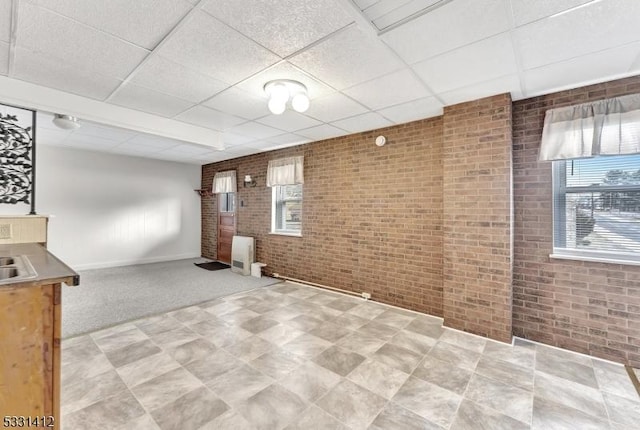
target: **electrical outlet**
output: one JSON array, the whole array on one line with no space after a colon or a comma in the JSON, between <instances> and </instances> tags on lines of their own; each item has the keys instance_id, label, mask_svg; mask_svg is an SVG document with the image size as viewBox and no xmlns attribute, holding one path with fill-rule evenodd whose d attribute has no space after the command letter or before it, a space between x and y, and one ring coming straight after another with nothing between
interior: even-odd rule
<instances>
[{"instance_id":1,"label":"electrical outlet","mask_svg":"<svg viewBox=\"0 0 640 430\"><path fill-rule=\"evenodd\" d=\"M369 300L371 298L371 294L367 292L362 292L361 295L364 299Z\"/></svg>"},{"instance_id":2,"label":"electrical outlet","mask_svg":"<svg viewBox=\"0 0 640 430\"><path fill-rule=\"evenodd\" d=\"M11 224L0 224L0 239L9 239L12 237L12 233Z\"/></svg>"}]
</instances>

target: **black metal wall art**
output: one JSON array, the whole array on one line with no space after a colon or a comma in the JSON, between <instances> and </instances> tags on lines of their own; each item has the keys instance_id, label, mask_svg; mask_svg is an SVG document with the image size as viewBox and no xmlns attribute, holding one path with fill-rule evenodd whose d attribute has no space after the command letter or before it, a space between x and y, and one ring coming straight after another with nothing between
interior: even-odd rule
<instances>
[{"instance_id":1,"label":"black metal wall art","mask_svg":"<svg viewBox=\"0 0 640 430\"><path fill-rule=\"evenodd\" d=\"M16 204L23 203L31 205L31 214L35 214L35 133L36 115L35 111L31 111L31 125L20 124L18 116L10 113L0 113L0 204ZM9 107L11 111L19 108Z\"/></svg>"}]
</instances>

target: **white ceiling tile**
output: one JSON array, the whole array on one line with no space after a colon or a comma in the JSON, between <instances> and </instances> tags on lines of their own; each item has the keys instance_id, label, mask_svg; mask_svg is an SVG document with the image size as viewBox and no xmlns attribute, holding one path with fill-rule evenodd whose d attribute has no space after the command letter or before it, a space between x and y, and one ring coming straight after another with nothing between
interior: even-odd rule
<instances>
[{"instance_id":1,"label":"white ceiling tile","mask_svg":"<svg viewBox=\"0 0 640 430\"><path fill-rule=\"evenodd\" d=\"M343 91L346 94L371 109L375 110L421 98L431 95L424 86L413 74L409 69L403 69L385 76L377 78L362 84L353 87Z\"/></svg>"},{"instance_id":2,"label":"white ceiling tile","mask_svg":"<svg viewBox=\"0 0 640 430\"><path fill-rule=\"evenodd\" d=\"M232 87L214 96L202 104L206 106L238 116L250 120L258 118L269 114L266 96L262 95L258 97L235 87Z\"/></svg>"},{"instance_id":3,"label":"white ceiling tile","mask_svg":"<svg viewBox=\"0 0 640 430\"><path fill-rule=\"evenodd\" d=\"M519 80L517 75L507 75L499 78L446 92L439 94L447 106L460 103L479 99L503 93L511 93L514 99L521 98Z\"/></svg>"},{"instance_id":4,"label":"white ceiling tile","mask_svg":"<svg viewBox=\"0 0 640 430\"><path fill-rule=\"evenodd\" d=\"M640 2L636 0L616 0L593 3L565 14L560 15L532 23L515 30L515 42L520 50L524 69L530 69L580 56L640 40L640 25L638 25L638 16L640 16Z\"/></svg>"},{"instance_id":5,"label":"white ceiling tile","mask_svg":"<svg viewBox=\"0 0 640 430\"><path fill-rule=\"evenodd\" d=\"M199 157L198 158L204 162L209 163L217 162L220 161L224 160L227 155L220 151L216 151L209 154L206 154Z\"/></svg>"},{"instance_id":6,"label":"white ceiling tile","mask_svg":"<svg viewBox=\"0 0 640 430\"><path fill-rule=\"evenodd\" d=\"M40 85L99 100L105 100L122 82L118 79L101 75L87 68L69 65L57 58L52 57L42 52L35 52L22 48L16 48L13 73L11 77Z\"/></svg>"},{"instance_id":7,"label":"white ceiling tile","mask_svg":"<svg viewBox=\"0 0 640 430\"><path fill-rule=\"evenodd\" d=\"M120 153L134 154L143 155L153 154L162 151L162 149L156 147L145 145L137 145L130 142L125 143L121 144L114 148L114 151L118 151Z\"/></svg>"},{"instance_id":8,"label":"white ceiling tile","mask_svg":"<svg viewBox=\"0 0 640 430\"><path fill-rule=\"evenodd\" d=\"M367 112L366 108L340 93L333 93L313 100L312 99L309 110L304 114L324 122L330 122Z\"/></svg>"},{"instance_id":9,"label":"white ceiling tile","mask_svg":"<svg viewBox=\"0 0 640 430\"><path fill-rule=\"evenodd\" d=\"M212 77L188 68L172 61L159 55L156 55L140 67L136 72L131 82L147 88L186 100L198 103L210 97L228 87L229 85Z\"/></svg>"},{"instance_id":10,"label":"white ceiling tile","mask_svg":"<svg viewBox=\"0 0 640 430\"><path fill-rule=\"evenodd\" d=\"M264 85L271 80L284 79L296 80L306 86L308 94L311 99L319 97L334 91L332 88L314 78L308 74L288 62L281 62L238 84L238 87L250 93L255 96L266 100L266 96L264 92Z\"/></svg>"},{"instance_id":11,"label":"white ceiling tile","mask_svg":"<svg viewBox=\"0 0 640 430\"><path fill-rule=\"evenodd\" d=\"M374 24L379 30L383 30L404 20L410 19L414 15L422 13L425 9L433 7L442 0L404 0L401 5L397 0L389 0L383 3L385 3L393 6L382 8L376 11L376 17L372 20ZM371 17L373 16L369 14L369 9L367 9L367 15ZM379 4L384 2L379 2Z\"/></svg>"},{"instance_id":12,"label":"white ceiling tile","mask_svg":"<svg viewBox=\"0 0 640 430\"><path fill-rule=\"evenodd\" d=\"M9 59L9 44L4 42L0 42L0 74L5 75L9 74L8 73Z\"/></svg>"},{"instance_id":13,"label":"white ceiling tile","mask_svg":"<svg viewBox=\"0 0 640 430\"><path fill-rule=\"evenodd\" d=\"M182 0L118 0L98 1L76 0L29 0L33 3L51 10L145 48L152 50L188 12L194 6Z\"/></svg>"},{"instance_id":14,"label":"white ceiling tile","mask_svg":"<svg viewBox=\"0 0 640 430\"><path fill-rule=\"evenodd\" d=\"M487 81L508 74L512 74L517 72L516 62L510 35L507 32L463 47L415 64L413 67L416 72L429 86L436 93L445 92L456 88L465 87L475 83Z\"/></svg>"},{"instance_id":15,"label":"white ceiling tile","mask_svg":"<svg viewBox=\"0 0 640 430\"><path fill-rule=\"evenodd\" d=\"M410 64L417 62L482 39L505 31L509 29L509 18L504 0L456 0L421 16L382 35L382 39Z\"/></svg>"},{"instance_id":16,"label":"white ceiling tile","mask_svg":"<svg viewBox=\"0 0 640 430\"><path fill-rule=\"evenodd\" d=\"M403 64L377 40L361 31L357 26L354 25L290 59L292 63L306 72L339 90L367 81L401 68Z\"/></svg>"},{"instance_id":17,"label":"white ceiling tile","mask_svg":"<svg viewBox=\"0 0 640 430\"><path fill-rule=\"evenodd\" d=\"M230 128L236 125L246 122L246 120L232 115L202 106L194 106L194 107L186 111L175 117L175 119L203 127L222 131Z\"/></svg>"},{"instance_id":18,"label":"white ceiling tile","mask_svg":"<svg viewBox=\"0 0 640 430\"><path fill-rule=\"evenodd\" d=\"M328 124L324 124L322 125L299 131L296 133L313 140L316 141L349 134L347 131L341 129Z\"/></svg>"},{"instance_id":19,"label":"white ceiling tile","mask_svg":"<svg viewBox=\"0 0 640 430\"><path fill-rule=\"evenodd\" d=\"M332 125L348 131L352 133L356 133L366 131L382 128L393 125L390 121L383 117L379 114L374 112L370 112L361 115L333 122Z\"/></svg>"},{"instance_id":20,"label":"white ceiling tile","mask_svg":"<svg viewBox=\"0 0 640 430\"><path fill-rule=\"evenodd\" d=\"M211 152L211 148L200 145L192 144L185 143L174 147L166 151L179 152L187 154L196 155L202 155Z\"/></svg>"},{"instance_id":21,"label":"white ceiling tile","mask_svg":"<svg viewBox=\"0 0 640 430\"><path fill-rule=\"evenodd\" d=\"M187 18L187 22L161 47L159 53L179 63L225 82L234 83L244 79L279 61L279 57L204 12L198 12Z\"/></svg>"},{"instance_id":22,"label":"white ceiling tile","mask_svg":"<svg viewBox=\"0 0 640 430\"><path fill-rule=\"evenodd\" d=\"M587 85L605 80L614 79L634 72L633 64L640 50L640 44L636 43L615 49L600 52L530 70L524 72L524 79L527 91L527 97Z\"/></svg>"},{"instance_id":23,"label":"white ceiling tile","mask_svg":"<svg viewBox=\"0 0 640 430\"><path fill-rule=\"evenodd\" d=\"M339 0L290 0L268 1L232 0L210 0L204 4L203 9L209 13L282 57L287 56L347 25L353 21Z\"/></svg>"},{"instance_id":24,"label":"white ceiling tile","mask_svg":"<svg viewBox=\"0 0 640 430\"><path fill-rule=\"evenodd\" d=\"M443 111L443 105L434 97L428 97L407 103L380 110L379 113L398 124L405 123L412 121L442 115Z\"/></svg>"},{"instance_id":25,"label":"white ceiling tile","mask_svg":"<svg viewBox=\"0 0 640 430\"><path fill-rule=\"evenodd\" d=\"M130 139L127 143L138 146L148 146L159 150L172 148L185 142L159 136L149 134L141 133Z\"/></svg>"},{"instance_id":26,"label":"white ceiling tile","mask_svg":"<svg viewBox=\"0 0 640 430\"><path fill-rule=\"evenodd\" d=\"M367 8L378 2L380 0L354 0L354 1L358 7L362 10Z\"/></svg>"},{"instance_id":27,"label":"white ceiling tile","mask_svg":"<svg viewBox=\"0 0 640 430\"><path fill-rule=\"evenodd\" d=\"M11 27L12 5L12 1L5 1L0 1L0 41L5 42L9 42L10 40Z\"/></svg>"},{"instance_id":28,"label":"white ceiling tile","mask_svg":"<svg viewBox=\"0 0 640 430\"><path fill-rule=\"evenodd\" d=\"M110 76L121 79L126 78L131 72L147 55L148 51L64 17L25 2L21 2L16 40L17 46L26 48L35 52L39 55L45 54L56 59L67 66L92 70L102 75ZM45 75L49 71L45 69L40 72Z\"/></svg>"},{"instance_id":29,"label":"white ceiling tile","mask_svg":"<svg viewBox=\"0 0 640 430\"><path fill-rule=\"evenodd\" d=\"M243 124L234 127L229 130L231 133L254 138L257 139L266 139L270 137L280 135L284 131L277 129L252 121L250 121Z\"/></svg>"},{"instance_id":30,"label":"white ceiling tile","mask_svg":"<svg viewBox=\"0 0 640 430\"><path fill-rule=\"evenodd\" d=\"M120 142L109 139L105 139L93 136L87 136L77 135L73 133L65 139L63 143L66 146L72 146L86 149L97 150L103 150L113 148L121 144Z\"/></svg>"},{"instance_id":31,"label":"white ceiling tile","mask_svg":"<svg viewBox=\"0 0 640 430\"><path fill-rule=\"evenodd\" d=\"M298 130L312 127L321 124L321 122L292 110L287 110L282 114L278 115L270 114L262 118L255 120L258 122L272 127L291 132Z\"/></svg>"},{"instance_id":32,"label":"white ceiling tile","mask_svg":"<svg viewBox=\"0 0 640 430\"><path fill-rule=\"evenodd\" d=\"M192 102L180 99L161 93L130 83L119 88L117 92L109 99L109 103L126 107L167 117L172 117L192 106Z\"/></svg>"},{"instance_id":33,"label":"white ceiling tile","mask_svg":"<svg viewBox=\"0 0 640 430\"><path fill-rule=\"evenodd\" d=\"M246 144L255 140L254 138L249 137L236 134L228 132L224 132L221 137L223 144L227 147L241 145Z\"/></svg>"},{"instance_id":34,"label":"white ceiling tile","mask_svg":"<svg viewBox=\"0 0 640 430\"><path fill-rule=\"evenodd\" d=\"M270 137L267 142L262 146L266 147L266 143L269 143L273 146L274 145L289 145L293 146L294 145L306 143L310 141L308 138L292 133L283 134L275 137ZM250 146L260 148L260 146L256 146L254 142L248 145Z\"/></svg>"},{"instance_id":35,"label":"white ceiling tile","mask_svg":"<svg viewBox=\"0 0 640 430\"><path fill-rule=\"evenodd\" d=\"M116 127L102 125L86 121L80 120L81 124L80 128L74 131L75 135L91 136L109 139L116 141L123 142L136 136L136 133L132 131Z\"/></svg>"},{"instance_id":36,"label":"white ceiling tile","mask_svg":"<svg viewBox=\"0 0 640 430\"><path fill-rule=\"evenodd\" d=\"M594 0L538 0L534 1L528 0L510 0L512 7L515 25L519 26L544 18L593 1Z\"/></svg>"},{"instance_id":37,"label":"white ceiling tile","mask_svg":"<svg viewBox=\"0 0 640 430\"><path fill-rule=\"evenodd\" d=\"M246 146L241 146L235 147L224 151L233 157L230 158L234 158L255 154L261 151L260 150Z\"/></svg>"},{"instance_id":38,"label":"white ceiling tile","mask_svg":"<svg viewBox=\"0 0 640 430\"><path fill-rule=\"evenodd\" d=\"M71 131L64 130L60 129L55 130L46 128L41 128L38 124L36 136L36 141L37 145L43 144L48 145L58 145L62 143L67 138L71 135Z\"/></svg>"}]
</instances>

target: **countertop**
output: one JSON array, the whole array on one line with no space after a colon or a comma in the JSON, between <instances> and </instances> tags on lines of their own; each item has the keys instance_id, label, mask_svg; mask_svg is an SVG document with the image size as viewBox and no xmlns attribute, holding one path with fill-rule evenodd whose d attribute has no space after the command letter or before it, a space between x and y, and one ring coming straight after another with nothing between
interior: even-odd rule
<instances>
[{"instance_id":1,"label":"countertop","mask_svg":"<svg viewBox=\"0 0 640 430\"><path fill-rule=\"evenodd\" d=\"M74 286L79 285L79 275L72 269L41 245L36 243L24 243L20 244L0 244L0 256L14 256L23 255L27 257L38 275L31 278L18 280L0 285L0 289L8 287L28 287L46 284L64 283L70 286Z\"/></svg>"}]
</instances>

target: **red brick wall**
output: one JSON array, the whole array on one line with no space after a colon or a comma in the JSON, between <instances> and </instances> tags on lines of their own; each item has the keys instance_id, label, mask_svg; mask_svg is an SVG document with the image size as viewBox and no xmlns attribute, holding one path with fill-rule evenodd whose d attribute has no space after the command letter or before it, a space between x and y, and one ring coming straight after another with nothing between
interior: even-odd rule
<instances>
[{"instance_id":1,"label":"red brick wall","mask_svg":"<svg viewBox=\"0 0 640 430\"><path fill-rule=\"evenodd\" d=\"M444 287L444 324L448 326L510 343L512 334L511 319L512 247L511 147L511 99L508 93L471 102L446 107L444 113L444 223L443 227Z\"/></svg>"},{"instance_id":2,"label":"red brick wall","mask_svg":"<svg viewBox=\"0 0 640 430\"><path fill-rule=\"evenodd\" d=\"M515 335L560 347L640 367L640 266L634 266L550 259L549 255L552 251L552 190L551 163L537 161L545 111L549 109L623 95L640 92L640 77L634 77L514 102L513 110L513 149L514 171L515 241L513 321Z\"/></svg>"},{"instance_id":3,"label":"red brick wall","mask_svg":"<svg viewBox=\"0 0 640 430\"><path fill-rule=\"evenodd\" d=\"M370 292L375 300L435 315L442 316L442 117L392 127L380 130L337 138L203 166L203 187L210 187L215 171L237 169L239 181L248 173L257 180L256 188L244 188L240 182L238 198L245 205L238 207L237 229L239 234L257 237L257 259L268 264L268 271L291 277L358 292ZM303 223L303 238L270 235L271 189L265 186L267 164L269 160L294 155L305 155L305 178L302 217ZM216 201L211 198L203 198L202 208L203 220L202 252L205 257L216 258ZM386 135L388 143L383 147L377 147L373 141L378 134Z\"/></svg>"}]
</instances>

